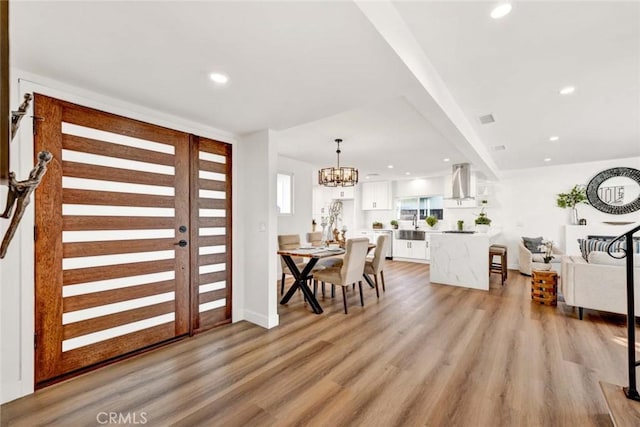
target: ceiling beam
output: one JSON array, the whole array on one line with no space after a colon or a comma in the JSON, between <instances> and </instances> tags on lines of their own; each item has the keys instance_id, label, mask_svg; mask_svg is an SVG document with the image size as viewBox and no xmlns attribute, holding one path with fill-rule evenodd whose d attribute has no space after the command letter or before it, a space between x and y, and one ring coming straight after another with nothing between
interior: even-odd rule
<instances>
[{"instance_id":1,"label":"ceiling beam","mask_svg":"<svg viewBox=\"0 0 640 427\"><path fill-rule=\"evenodd\" d=\"M444 83L439 74L392 3L387 0L373 2L369 0L354 0L356 4L382 37L396 53L426 91L423 93L410 95L406 97L422 115L447 139L467 157L473 168L482 172L490 179L498 179L500 174L495 163L484 145Z\"/></svg>"}]
</instances>

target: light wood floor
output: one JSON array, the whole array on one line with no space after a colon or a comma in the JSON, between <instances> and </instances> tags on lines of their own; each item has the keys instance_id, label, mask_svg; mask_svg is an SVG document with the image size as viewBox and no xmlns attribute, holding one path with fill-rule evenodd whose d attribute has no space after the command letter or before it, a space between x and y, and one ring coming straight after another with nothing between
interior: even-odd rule
<instances>
[{"instance_id":1,"label":"light wood floor","mask_svg":"<svg viewBox=\"0 0 640 427\"><path fill-rule=\"evenodd\" d=\"M377 301L374 290L365 286L365 307L361 309L357 291L349 290L349 315L343 314L341 295L320 301L326 313L314 316L297 294L288 306L280 306L280 326L269 331L245 322L230 325L51 387L2 406L2 426L21 425L95 426L111 411L151 426L177 425L192 426L611 426L598 380L624 385L626 376L624 317L585 310L585 320L577 320L577 313L562 303L556 308L531 304L528 278L511 271L504 289L494 274L489 292L430 284L428 265L387 261L386 274L387 290Z\"/></svg>"}]
</instances>

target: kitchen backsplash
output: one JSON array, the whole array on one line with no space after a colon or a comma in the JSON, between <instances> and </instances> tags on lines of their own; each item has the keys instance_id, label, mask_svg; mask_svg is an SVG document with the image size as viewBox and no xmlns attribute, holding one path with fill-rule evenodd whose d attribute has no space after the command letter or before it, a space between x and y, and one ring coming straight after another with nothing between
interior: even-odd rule
<instances>
[{"instance_id":1,"label":"kitchen backsplash","mask_svg":"<svg viewBox=\"0 0 640 427\"><path fill-rule=\"evenodd\" d=\"M447 230L456 228L458 220L464 220L465 229L474 229L476 214L480 212L480 207L472 209L444 209L444 220L440 221L436 227L440 230ZM396 210L385 210L383 211L364 211L364 223L356 225L358 229L369 229L374 221L382 222L384 228L391 228L390 221L396 219ZM412 228L412 221L399 221L399 228ZM423 229L428 228L424 220L418 220L418 226ZM490 213L490 208L486 210Z\"/></svg>"}]
</instances>

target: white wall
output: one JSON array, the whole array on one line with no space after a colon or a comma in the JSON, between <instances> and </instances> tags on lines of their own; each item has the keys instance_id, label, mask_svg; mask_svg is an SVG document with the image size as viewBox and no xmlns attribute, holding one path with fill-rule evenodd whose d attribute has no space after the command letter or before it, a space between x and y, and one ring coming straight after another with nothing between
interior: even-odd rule
<instances>
[{"instance_id":1,"label":"white wall","mask_svg":"<svg viewBox=\"0 0 640 427\"><path fill-rule=\"evenodd\" d=\"M34 285L33 204L27 211L4 259L0 261L2 272L2 280L0 290L1 335L0 400L5 402L33 392L33 377ZM197 123L68 85L20 70L12 69L11 104L14 108L21 103L23 94L35 91L39 93L109 112L222 141L234 143L234 138L232 134ZM33 166L33 145L31 121L27 119L22 121L20 132L12 144L11 170L16 171L18 180L25 179ZM243 266L237 262L238 254L244 249L237 243L234 247L233 284L233 299L234 321L241 320L243 312ZM237 202L234 198L233 211L234 234L244 227L238 212ZM236 189L238 175L252 174L250 169L239 169L237 159L233 164L233 184ZM3 186L0 192L0 197L4 204L7 188ZM6 220L1 222L1 231L5 231L8 224ZM235 157L236 149L234 144L233 151Z\"/></svg>"},{"instance_id":2,"label":"white wall","mask_svg":"<svg viewBox=\"0 0 640 427\"><path fill-rule=\"evenodd\" d=\"M278 225L276 200L277 158L275 133L271 131L261 131L242 137L238 147L236 164L240 164L245 172L238 177L238 190L236 194L242 228L234 240L239 251L233 253L239 257L240 269L243 273L243 318L267 328L277 326L279 321L277 310L276 270L278 261L277 254L277 229Z\"/></svg>"},{"instance_id":3,"label":"white wall","mask_svg":"<svg viewBox=\"0 0 640 427\"><path fill-rule=\"evenodd\" d=\"M278 215L277 228L277 234L299 234L304 242L306 233L311 231L313 195L313 187L312 182L315 170L312 164L281 156L277 156L277 173L293 174L294 178L293 199L293 214L289 215Z\"/></svg>"},{"instance_id":4,"label":"white wall","mask_svg":"<svg viewBox=\"0 0 640 427\"><path fill-rule=\"evenodd\" d=\"M448 177L441 176L443 177L420 178L408 180L394 181L393 186L393 198L404 198L408 197L421 196L444 195L446 190L446 185L450 182Z\"/></svg>"},{"instance_id":5,"label":"white wall","mask_svg":"<svg viewBox=\"0 0 640 427\"><path fill-rule=\"evenodd\" d=\"M517 268L517 246L519 239L523 236L533 237L542 236L555 242L564 250L566 242L564 242L564 226L569 224L569 210L556 207L557 194L569 191L576 184L587 185L591 178L603 170L615 167L629 167L640 169L640 157L634 158L602 161L568 165L549 166L522 170L506 171L495 193L497 209L488 208L489 215L503 230L501 241L508 244L509 250L508 256L510 268ZM579 218L586 218L588 225L597 224L603 221L640 221L640 212L622 215L614 215L603 213L586 204L578 205Z\"/></svg>"},{"instance_id":6,"label":"white wall","mask_svg":"<svg viewBox=\"0 0 640 427\"><path fill-rule=\"evenodd\" d=\"M0 364L0 402L5 402L32 391L33 372L24 368L22 360L33 360L33 349L25 344L23 339L25 330L30 330L33 335L33 316L25 318L20 316L23 307L33 306L33 299L24 294L22 283L24 275L30 273L21 269L21 254L26 253L29 248L23 248L23 242L28 242L28 234L23 225L16 233L9 247L5 258L0 261ZM16 171L18 181L26 178L32 165L27 164L24 157L32 153L33 149L28 149L25 155L22 149L25 144L22 140L22 131L10 145L11 155L10 171ZM20 104L17 84L10 84L10 105L13 110ZM30 225L33 230L33 209L27 209L22 221ZM0 187L0 203L4 211L8 187L4 185ZM1 219L0 224L0 231L3 238L9 224L9 220ZM23 120L23 127L30 125L29 120ZM16 75L15 70L11 69L11 77Z\"/></svg>"}]
</instances>

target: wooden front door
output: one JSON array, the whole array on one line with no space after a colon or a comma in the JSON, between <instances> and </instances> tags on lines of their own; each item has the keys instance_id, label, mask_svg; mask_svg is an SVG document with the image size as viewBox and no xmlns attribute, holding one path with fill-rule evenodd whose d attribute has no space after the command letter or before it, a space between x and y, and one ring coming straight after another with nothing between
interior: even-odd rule
<instances>
[{"instance_id":1,"label":"wooden front door","mask_svg":"<svg viewBox=\"0 0 640 427\"><path fill-rule=\"evenodd\" d=\"M203 323L205 327L230 320L230 274L212 284L205 280L204 292L196 294L194 284L200 270L230 271L230 201L219 211L202 211L194 206L198 201L205 206L221 206L221 202L197 198L191 192L202 183L193 181L192 159L199 139L188 134L76 105L37 94L34 101L35 115L44 119L36 123L35 152L47 150L55 156L35 196L35 385L43 385L62 376L201 330L202 315L193 315L193 307L200 308L200 294L207 298L203 312L211 312ZM230 156L221 161L224 178L204 179L204 185L224 183L225 189L217 197L230 198ZM214 222L219 236L216 240L197 232L197 228ZM190 258L202 251L209 257L195 262ZM220 299L224 300L224 318L220 314ZM215 262L214 268L200 262ZM224 148L229 145L213 141Z\"/></svg>"},{"instance_id":2,"label":"wooden front door","mask_svg":"<svg viewBox=\"0 0 640 427\"><path fill-rule=\"evenodd\" d=\"M193 332L200 332L231 320L231 246L232 242L231 225L231 145L200 137L192 136L191 141L191 232L192 288L191 323Z\"/></svg>"}]
</instances>

